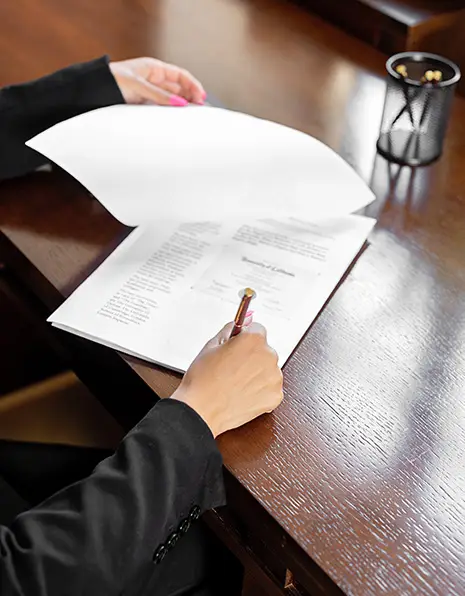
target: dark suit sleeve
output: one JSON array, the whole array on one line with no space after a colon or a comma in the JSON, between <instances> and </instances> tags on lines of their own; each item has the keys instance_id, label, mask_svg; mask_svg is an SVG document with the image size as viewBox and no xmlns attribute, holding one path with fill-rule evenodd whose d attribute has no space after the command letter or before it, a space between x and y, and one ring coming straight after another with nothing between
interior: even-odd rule
<instances>
[{"instance_id":1,"label":"dark suit sleeve","mask_svg":"<svg viewBox=\"0 0 465 596\"><path fill-rule=\"evenodd\" d=\"M90 110L116 104L124 103L124 99L108 66L108 57L104 57L87 63L74 65L34 81L0 89L0 179L4 179L19 176L29 172L46 163L45 158L24 145L26 141L42 131L59 122Z\"/></svg>"},{"instance_id":2,"label":"dark suit sleeve","mask_svg":"<svg viewBox=\"0 0 465 596\"><path fill-rule=\"evenodd\" d=\"M160 401L142 421L129 433L113 456L99 464L91 476L58 493L37 507L19 516L10 528L0 527L0 595L5 596L70 596L88 594L103 596L118 595L144 577L162 568L164 557L203 511L225 504L222 470L222 459L210 430L196 412L181 402L168 399Z\"/></svg>"}]
</instances>

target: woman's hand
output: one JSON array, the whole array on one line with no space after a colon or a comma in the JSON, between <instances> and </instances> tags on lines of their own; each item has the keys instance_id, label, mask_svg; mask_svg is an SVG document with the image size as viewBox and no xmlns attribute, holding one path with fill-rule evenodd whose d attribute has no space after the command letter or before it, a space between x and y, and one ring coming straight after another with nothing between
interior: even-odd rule
<instances>
[{"instance_id":1,"label":"woman's hand","mask_svg":"<svg viewBox=\"0 0 465 596\"><path fill-rule=\"evenodd\" d=\"M132 104L154 103L160 105L185 106L189 103L203 104L206 98L206 94L200 82L187 71L174 65L168 64L153 58L144 57L117 62L111 62L109 66L126 102Z\"/></svg>"},{"instance_id":2,"label":"woman's hand","mask_svg":"<svg viewBox=\"0 0 465 596\"><path fill-rule=\"evenodd\" d=\"M228 325L206 345L190 367L172 398L185 402L196 411L206 422L215 437L223 432L240 426L262 414L274 410L281 402L283 397L282 384L283 380L276 353L267 343L265 328L253 322L237 336L227 341L233 325Z\"/></svg>"}]
</instances>

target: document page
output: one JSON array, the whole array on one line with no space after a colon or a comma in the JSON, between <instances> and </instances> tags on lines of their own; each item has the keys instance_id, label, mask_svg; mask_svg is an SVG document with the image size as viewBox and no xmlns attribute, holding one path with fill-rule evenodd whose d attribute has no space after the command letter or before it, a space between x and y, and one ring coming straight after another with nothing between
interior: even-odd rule
<instances>
[{"instance_id":1,"label":"document page","mask_svg":"<svg viewBox=\"0 0 465 596\"><path fill-rule=\"evenodd\" d=\"M345 215L364 207L374 199L374 195L365 183L341 157L318 140L302 132L277 123L224 109L209 107L174 108L155 106L118 105L95 110L57 124L30 140L27 144L67 171L86 187L116 218L126 225L135 226L157 220L160 216L177 219L181 213L184 221L221 220L235 216L246 219L275 215L283 218L290 214L309 220Z\"/></svg>"},{"instance_id":2,"label":"document page","mask_svg":"<svg viewBox=\"0 0 465 596\"><path fill-rule=\"evenodd\" d=\"M252 304L255 320L267 326L269 342L278 352L280 365L284 364L314 319L361 248L374 224L374 220L359 216L348 216L319 224L293 219L264 219L245 224L233 223L160 223L136 229L49 319L56 326L108 346L179 371L185 371L206 342L234 317L239 303L238 290L250 286L258 293Z\"/></svg>"}]
</instances>

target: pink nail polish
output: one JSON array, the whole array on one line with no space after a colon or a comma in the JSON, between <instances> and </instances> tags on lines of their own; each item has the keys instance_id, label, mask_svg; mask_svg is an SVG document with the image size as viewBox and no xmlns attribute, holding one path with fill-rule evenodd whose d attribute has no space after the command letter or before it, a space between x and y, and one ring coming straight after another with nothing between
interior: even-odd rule
<instances>
[{"instance_id":1,"label":"pink nail polish","mask_svg":"<svg viewBox=\"0 0 465 596\"><path fill-rule=\"evenodd\" d=\"M185 99L181 97L176 95L172 95L170 98L170 104L171 106L180 107L184 107L188 105L188 101Z\"/></svg>"},{"instance_id":2,"label":"pink nail polish","mask_svg":"<svg viewBox=\"0 0 465 596\"><path fill-rule=\"evenodd\" d=\"M247 312L244 321L243 326L246 327L252 324L253 320L253 316L254 310L253 312L252 310Z\"/></svg>"}]
</instances>

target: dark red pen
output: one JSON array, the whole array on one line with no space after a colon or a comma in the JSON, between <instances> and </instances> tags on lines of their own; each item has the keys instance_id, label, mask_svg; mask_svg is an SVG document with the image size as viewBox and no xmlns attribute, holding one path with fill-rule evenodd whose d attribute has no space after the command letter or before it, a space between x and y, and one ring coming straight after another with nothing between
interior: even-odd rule
<instances>
[{"instance_id":1,"label":"dark red pen","mask_svg":"<svg viewBox=\"0 0 465 596\"><path fill-rule=\"evenodd\" d=\"M249 309L250 302L255 298L256 294L254 290L250 288L245 288L242 293L241 301L234 320L234 325L230 335L230 338L237 336L241 332L247 313Z\"/></svg>"}]
</instances>

